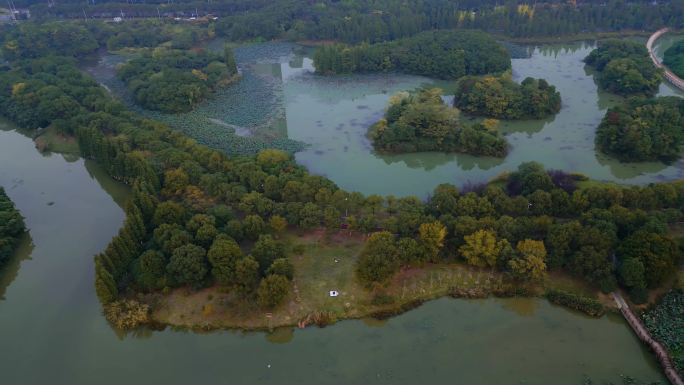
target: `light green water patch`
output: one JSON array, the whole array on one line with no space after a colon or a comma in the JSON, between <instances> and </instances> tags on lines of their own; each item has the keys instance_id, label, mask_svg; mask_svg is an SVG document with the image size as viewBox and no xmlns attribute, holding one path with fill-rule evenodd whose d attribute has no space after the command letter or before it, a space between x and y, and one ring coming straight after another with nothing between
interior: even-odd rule
<instances>
[{"instance_id":1,"label":"light green water patch","mask_svg":"<svg viewBox=\"0 0 684 385\"><path fill-rule=\"evenodd\" d=\"M311 60L305 57L302 68L292 67L289 61L281 63L289 138L311 144L308 148L296 154L296 159L314 173L327 176L343 188L367 193L426 196L440 183L466 184L484 182L504 172L513 171L523 162L538 161L550 168L583 173L592 178L630 184L641 184L684 177L684 164L680 162L670 165L657 162L626 164L598 153L594 146L595 130L609 107L621 102L621 97L600 92L590 71L582 61L595 46L591 43L574 43L535 47L531 57L512 60L514 80L520 81L526 77L544 78L560 91L563 101L562 110L547 120L506 122L500 126L511 146L508 156L502 159L455 154L423 153L388 155L375 153L366 137L367 128L381 117L389 97L394 92L427 85L453 89L453 83L438 83L429 79L402 75L366 75L323 77L314 75Z\"/></svg>"}]
</instances>

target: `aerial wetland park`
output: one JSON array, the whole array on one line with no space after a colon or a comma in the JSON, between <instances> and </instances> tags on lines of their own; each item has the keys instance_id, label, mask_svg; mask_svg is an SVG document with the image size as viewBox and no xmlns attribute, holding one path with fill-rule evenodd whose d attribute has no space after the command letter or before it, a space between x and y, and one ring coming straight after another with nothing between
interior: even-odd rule
<instances>
[{"instance_id":1,"label":"aerial wetland park","mask_svg":"<svg viewBox=\"0 0 684 385\"><path fill-rule=\"evenodd\" d=\"M344 384L683 385L684 367L684 0L374 0L10 0L0 8L0 384Z\"/></svg>"}]
</instances>

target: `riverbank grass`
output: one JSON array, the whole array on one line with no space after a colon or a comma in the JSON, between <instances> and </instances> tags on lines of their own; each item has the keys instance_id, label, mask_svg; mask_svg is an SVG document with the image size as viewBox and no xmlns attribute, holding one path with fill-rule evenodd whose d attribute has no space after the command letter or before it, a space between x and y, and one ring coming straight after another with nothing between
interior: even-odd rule
<instances>
[{"instance_id":1,"label":"riverbank grass","mask_svg":"<svg viewBox=\"0 0 684 385\"><path fill-rule=\"evenodd\" d=\"M547 288L567 291L596 298L596 291L570 277L555 275L541 284L521 285L511 281L504 275L493 270L477 268L461 263L430 264L419 267L405 268L385 284L367 288L356 278L355 265L365 240L365 236L345 231L330 234L321 229L311 232L303 233L292 232L283 235L282 239L292 251L290 259L294 266L293 288L287 299L275 309L269 311L259 307L253 299L245 299L232 292L220 287L212 287L196 291L185 288L176 289L164 294L155 294L146 300L152 305L152 319L159 323L188 328L199 329L239 328L251 330L270 329L282 326L306 326L312 324L325 325L342 319L361 318L370 316L385 317L400 313L416 306L425 301L449 295L456 297L483 298L490 295L507 296L518 295L535 296L542 295ZM338 296L330 297L330 291L339 292Z\"/></svg>"},{"instance_id":2,"label":"riverbank grass","mask_svg":"<svg viewBox=\"0 0 684 385\"><path fill-rule=\"evenodd\" d=\"M79 146L77 140L72 136L66 136L58 132L57 128L49 127L40 132L34 139L35 146L41 153L52 152L63 154L80 154Z\"/></svg>"}]
</instances>

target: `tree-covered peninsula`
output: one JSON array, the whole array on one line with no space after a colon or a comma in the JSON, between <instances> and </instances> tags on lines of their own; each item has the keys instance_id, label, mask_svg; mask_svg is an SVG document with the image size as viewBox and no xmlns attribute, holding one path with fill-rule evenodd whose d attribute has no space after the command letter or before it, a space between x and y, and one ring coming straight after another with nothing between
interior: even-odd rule
<instances>
[{"instance_id":1,"label":"tree-covered peninsula","mask_svg":"<svg viewBox=\"0 0 684 385\"><path fill-rule=\"evenodd\" d=\"M647 50L643 44L634 41L614 39L600 42L598 48L594 49L585 59L586 63L598 72L597 79L600 87L610 92L626 96L634 95L653 96L657 91L661 79L659 71L652 63Z\"/></svg>"},{"instance_id":2,"label":"tree-covered peninsula","mask_svg":"<svg viewBox=\"0 0 684 385\"><path fill-rule=\"evenodd\" d=\"M0 113L28 129L49 127L77 138L82 156L100 164L113 178L133 187L122 229L95 259L95 290L113 324L128 328L150 320L150 313L168 321L204 327L213 310L206 306L193 313L197 323L158 315L178 304L177 298L221 296L221 317L235 317L224 324L261 327L329 322L342 317L356 317L382 311L403 310L413 302L439 295L474 295L439 280L440 289L406 298L398 276L403 266L432 284L434 269L475 272L489 275L477 294L544 293L546 273L562 273L584 281L592 288L610 291L621 285L639 297L641 287L656 288L669 280L681 258L667 225L683 220L684 186L681 182L626 187L589 181L533 163L524 163L514 172L500 177L490 183L462 188L447 184L438 186L428 198L367 195L346 191L325 177L312 175L289 154L269 149L254 156L238 156L208 148L159 122L147 119L133 112L77 67L75 58L57 56L52 48L4 42L3 47L12 52L0 76ZM398 98L399 103L388 110L387 124L447 143L455 112L433 90ZM325 264L344 264L347 269L338 283L353 290L354 301L331 304L320 299L329 293L315 280L326 273ZM113 33L96 22L74 29L74 41L94 41L103 48ZM480 151L487 137L476 130L452 144ZM316 243L317 233L343 240L336 250L327 250ZM32 33L43 34L26 25L13 31L12 40L27 42ZM64 51L79 56L76 48ZM294 237L308 243L292 242ZM263 318L266 311L274 318Z\"/></svg>"},{"instance_id":3,"label":"tree-covered peninsula","mask_svg":"<svg viewBox=\"0 0 684 385\"><path fill-rule=\"evenodd\" d=\"M479 75L506 71L511 68L510 57L506 49L486 33L475 31L450 31L444 30L423 32L415 36L385 43L363 44L351 46L336 44L319 47L314 54L314 63L317 73L326 75L333 74L386 72L399 72L443 79L457 79L466 75Z\"/></svg>"},{"instance_id":4,"label":"tree-covered peninsula","mask_svg":"<svg viewBox=\"0 0 684 385\"><path fill-rule=\"evenodd\" d=\"M370 127L368 134L376 150L395 153L427 151L456 152L501 157L506 155L507 149L507 144L504 138L496 131L496 127L487 128L480 124L466 126L459 121L458 110L447 105L442 98L442 91L438 89L426 89L414 93L402 92L391 97L384 118Z\"/></svg>"},{"instance_id":5,"label":"tree-covered peninsula","mask_svg":"<svg viewBox=\"0 0 684 385\"><path fill-rule=\"evenodd\" d=\"M167 49L159 47L121 65L117 70L117 76L126 83L136 102L144 108L172 113L189 111L195 106L209 96L213 91L230 83L237 75L236 63L232 51L225 47L223 56L215 54L205 50L187 50Z\"/></svg>"},{"instance_id":6,"label":"tree-covered peninsula","mask_svg":"<svg viewBox=\"0 0 684 385\"><path fill-rule=\"evenodd\" d=\"M7 195L4 189L0 186L0 266L2 266L6 259L9 258L16 247L20 237L25 231L25 225L22 217L16 209L13 203Z\"/></svg>"},{"instance_id":7,"label":"tree-covered peninsula","mask_svg":"<svg viewBox=\"0 0 684 385\"><path fill-rule=\"evenodd\" d=\"M661 97L650 99L631 99L624 105L620 105L608 110L597 130L596 143L599 149L622 160L631 162L661 160L670 161L681 157L681 149L684 142L684 99L677 97Z\"/></svg>"},{"instance_id":8,"label":"tree-covered peninsula","mask_svg":"<svg viewBox=\"0 0 684 385\"><path fill-rule=\"evenodd\" d=\"M467 77L460 80L454 97L454 106L469 115L489 117L499 119L540 119L556 114L561 109L561 96L554 86L550 85L543 79L525 78L520 85L512 80L507 76L496 77L491 76L483 77Z\"/></svg>"}]
</instances>

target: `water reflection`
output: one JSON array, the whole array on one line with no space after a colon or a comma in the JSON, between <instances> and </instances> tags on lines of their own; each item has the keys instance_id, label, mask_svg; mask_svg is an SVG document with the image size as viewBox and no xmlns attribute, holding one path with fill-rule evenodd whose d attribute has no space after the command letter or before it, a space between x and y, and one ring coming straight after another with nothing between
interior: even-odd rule
<instances>
[{"instance_id":1,"label":"water reflection","mask_svg":"<svg viewBox=\"0 0 684 385\"><path fill-rule=\"evenodd\" d=\"M666 179L668 178L664 175L660 176L657 173L672 167L670 165L660 162L621 162L610 156L597 151L596 150L595 155L596 160L600 165L608 167L612 175L620 179L632 179L642 176L649 175L653 180ZM674 176L679 175L676 172Z\"/></svg>"},{"instance_id":2,"label":"water reflection","mask_svg":"<svg viewBox=\"0 0 684 385\"><path fill-rule=\"evenodd\" d=\"M423 153L401 154L384 154L373 151L375 157L384 161L386 165L391 165L395 163L401 163L407 167L413 169L419 169L427 171L431 171L438 167L451 163L455 163L459 169L468 171L476 169L481 170L487 170L497 166L503 164L506 159L500 158L481 156L480 157L465 154L443 153Z\"/></svg>"},{"instance_id":3,"label":"water reflection","mask_svg":"<svg viewBox=\"0 0 684 385\"><path fill-rule=\"evenodd\" d=\"M269 333L265 333L265 336L268 341L275 344L282 344L291 342L294 337L294 328L288 327L281 328L277 328Z\"/></svg>"},{"instance_id":4,"label":"water reflection","mask_svg":"<svg viewBox=\"0 0 684 385\"><path fill-rule=\"evenodd\" d=\"M0 269L0 300L5 300L5 293L17 276L23 261L29 259L33 251L34 247L30 234L27 231L20 239L14 254L8 258Z\"/></svg>"}]
</instances>

